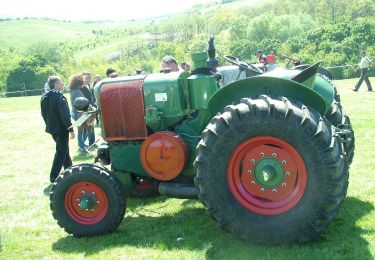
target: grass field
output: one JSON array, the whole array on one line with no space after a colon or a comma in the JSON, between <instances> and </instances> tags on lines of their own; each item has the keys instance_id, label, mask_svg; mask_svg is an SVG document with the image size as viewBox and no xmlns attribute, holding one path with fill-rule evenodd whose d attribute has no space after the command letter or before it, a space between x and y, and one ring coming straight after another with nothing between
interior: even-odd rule
<instances>
[{"instance_id":1,"label":"grass field","mask_svg":"<svg viewBox=\"0 0 375 260\"><path fill-rule=\"evenodd\" d=\"M75 21L71 22L65 21L51 20L32 18L34 19L25 19L6 21L0 22L0 44L1 48L5 48L14 47L18 48L23 47L27 47L33 44L43 41L50 41L61 42L80 39L95 39L94 35L92 33L92 29L97 31L101 30L106 31L106 30L123 29L132 26L144 25L145 20L130 21L124 22L83 22ZM112 39L115 41L119 39Z\"/></svg>"},{"instance_id":2,"label":"grass field","mask_svg":"<svg viewBox=\"0 0 375 260\"><path fill-rule=\"evenodd\" d=\"M70 258L110 259L114 258L129 259L147 258L154 259L293 259L373 259L375 255L375 122L375 92L370 93L365 90L365 85L357 94L350 90L356 80L335 81L340 91L343 104L351 118L356 136L356 148L354 160L350 170L350 184L343 208L334 220L316 241L288 247L282 246L268 247L250 244L234 239L231 235L217 228L216 222L208 216L203 205L193 200L179 200L162 197L148 200L128 199L128 208L125 218L117 230L109 235L91 238L75 238L63 231L52 217L49 207L49 198L44 190L49 184L49 172L54 152L54 145L51 137L45 133L39 110L39 97L27 97L0 99L0 146L2 150L0 158L0 259L35 258L49 258L53 259ZM95 158L93 154L84 157L77 154L76 139L71 144L71 154L75 163L90 162Z\"/></svg>"}]
</instances>

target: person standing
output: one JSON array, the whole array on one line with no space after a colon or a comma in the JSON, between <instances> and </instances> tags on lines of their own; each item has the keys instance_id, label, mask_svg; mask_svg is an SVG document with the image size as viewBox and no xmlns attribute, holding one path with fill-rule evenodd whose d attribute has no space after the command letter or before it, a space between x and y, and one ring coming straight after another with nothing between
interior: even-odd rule
<instances>
[{"instance_id":1,"label":"person standing","mask_svg":"<svg viewBox=\"0 0 375 260\"><path fill-rule=\"evenodd\" d=\"M84 97L83 92L82 94L83 82L82 75L75 75L70 79L69 88L72 107L71 116L76 122L80 116L80 112L76 110L73 104L75 99L80 97ZM79 150L81 153L89 153L84 143L84 126L79 126L78 129L77 137Z\"/></svg>"},{"instance_id":2,"label":"person standing","mask_svg":"<svg viewBox=\"0 0 375 260\"><path fill-rule=\"evenodd\" d=\"M361 85L363 81L363 79L366 83L368 90L368 91L372 91L372 87L368 77L367 74L369 69L369 65L373 63L366 55L366 51L362 51L360 52L361 60L356 69L361 71L361 75L359 80L353 89L353 91L357 92Z\"/></svg>"},{"instance_id":3,"label":"person standing","mask_svg":"<svg viewBox=\"0 0 375 260\"><path fill-rule=\"evenodd\" d=\"M92 78L91 77L91 73L89 72L83 72L82 77L83 83L82 92L85 98L89 99L90 106L95 107L95 100L94 96L91 91L90 86ZM96 148L97 148L96 144L95 143L95 136L94 127L85 127L84 130L83 139L84 143L88 137L89 143L89 147Z\"/></svg>"},{"instance_id":4,"label":"person standing","mask_svg":"<svg viewBox=\"0 0 375 260\"><path fill-rule=\"evenodd\" d=\"M93 91L94 89L96 84L100 81L101 81L101 75L97 74L95 76L95 81L93 83ZM94 96L94 91L93 94Z\"/></svg>"},{"instance_id":5,"label":"person standing","mask_svg":"<svg viewBox=\"0 0 375 260\"><path fill-rule=\"evenodd\" d=\"M256 54L256 55L258 59L258 63L265 65L267 65L268 64L266 55L264 54L262 50L258 50Z\"/></svg>"},{"instance_id":6,"label":"person standing","mask_svg":"<svg viewBox=\"0 0 375 260\"><path fill-rule=\"evenodd\" d=\"M95 80L92 87L92 91L91 91L94 101L96 109L97 107L95 95L95 87L97 83L101 81L101 75L97 74L95 76ZM96 126L99 126L99 115L97 112L95 116L96 118Z\"/></svg>"},{"instance_id":7,"label":"person standing","mask_svg":"<svg viewBox=\"0 0 375 260\"><path fill-rule=\"evenodd\" d=\"M50 90L41 97L41 114L46 126L45 131L51 135L56 144L56 149L50 173L50 182L54 183L60 172L63 166L65 169L72 166L72 162L69 153L69 134L71 139L75 139L75 136L70 118L70 112L67 100L60 91L64 89L64 85L60 78L56 76L49 76L48 83Z\"/></svg>"}]
</instances>

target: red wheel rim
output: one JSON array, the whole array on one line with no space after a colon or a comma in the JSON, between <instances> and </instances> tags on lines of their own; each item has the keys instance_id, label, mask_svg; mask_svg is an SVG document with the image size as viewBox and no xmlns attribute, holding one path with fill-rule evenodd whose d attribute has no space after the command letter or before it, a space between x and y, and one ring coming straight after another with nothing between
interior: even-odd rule
<instances>
[{"instance_id":1,"label":"red wheel rim","mask_svg":"<svg viewBox=\"0 0 375 260\"><path fill-rule=\"evenodd\" d=\"M229 187L233 195L241 205L253 212L264 215L275 215L283 213L294 207L299 202L303 195L307 184L307 173L305 164L302 158L294 147L282 140L271 136L260 136L249 139L242 143L236 148L231 157L227 169L227 179ZM259 180L259 172L266 173L265 171L256 169L267 163L263 162L271 162L275 165L275 180L271 185L265 186L267 182ZM281 169L279 165L282 165Z\"/></svg>"},{"instance_id":2,"label":"red wheel rim","mask_svg":"<svg viewBox=\"0 0 375 260\"><path fill-rule=\"evenodd\" d=\"M64 201L65 208L69 216L75 221L81 224L88 225L96 224L102 220L105 216L108 210L108 200L106 195L104 191L97 185L90 182L79 182L70 187L66 193ZM84 196L88 195L94 199L95 199L94 205L84 210L81 209L80 202Z\"/></svg>"}]
</instances>

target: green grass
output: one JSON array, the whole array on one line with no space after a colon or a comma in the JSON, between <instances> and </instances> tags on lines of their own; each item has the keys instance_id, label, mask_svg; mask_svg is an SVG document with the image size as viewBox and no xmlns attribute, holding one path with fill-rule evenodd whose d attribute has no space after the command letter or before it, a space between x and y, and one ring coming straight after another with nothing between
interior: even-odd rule
<instances>
[{"instance_id":1,"label":"green grass","mask_svg":"<svg viewBox=\"0 0 375 260\"><path fill-rule=\"evenodd\" d=\"M235 239L229 234L216 227L216 222L208 216L203 205L197 201L160 198L144 200L136 199L128 199L128 208L125 218L117 230L111 234L98 237L77 239L64 232L52 217L49 207L49 198L43 193L48 184L50 167L54 152L54 145L51 137L43 131L44 126L39 111L39 97L27 97L0 99L0 145L2 149L0 157L0 234L1 238L0 259L35 258L78 258L89 257L93 259L109 259L113 258L132 259L140 258L163 259L272 259L373 259L375 255L375 151L375 93L368 93L363 86L357 94L350 90L356 80L335 81L341 93L342 102L351 118L356 136L356 148L355 157L350 170L350 184L343 208L333 221L317 240L300 245L268 247L246 243ZM93 161L93 155L78 156L76 151L77 145L75 139L71 144L71 153L75 163Z\"/></svg>"},{"instance_id":2,"label":"green grass","mask_svg":"<svg viewBox=\"0 0 375 260\"><path fill-rule=\"evenodd\" d=\"M92 30L100 30L107 31L105 30L123 29L132 26L137 26L145 24L145 20L122 22L80 22L76 21L72 22L52 20L34 18L32 19L25 19L6 21L0 21L0 47L5 48L14 47L18 48L23 47L27 47L33 44L43 41L47 41L62 42L71 40L86 39L95 39L94 35L92 34ZM119 39L113 39L114 41Z\"/></svg>"}]
</instances>

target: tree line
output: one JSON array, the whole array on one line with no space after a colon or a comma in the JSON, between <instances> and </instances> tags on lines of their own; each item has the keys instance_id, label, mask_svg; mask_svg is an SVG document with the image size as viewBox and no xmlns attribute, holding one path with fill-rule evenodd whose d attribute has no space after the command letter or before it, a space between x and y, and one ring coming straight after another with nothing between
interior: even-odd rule
<instances>
[{"instance_id":1,"label":"tree line","mask_svg":"<svg viewBox=\"0 0 375 260\"><path fill-rule=\"evenodd\" d=\"M42 88L49 74L58 74L67 80L71 74L87 70L95 74L103 74L107 67L114 67L123 75L133 74L139 68L147 72L158 72L161 58L167 54L175 56L180 61L190 61L190 53L206 49L209 34L214 34L220 63L224 64L223 55L232 55L251 62L256 60L255 55L256 49L263 49L266 54L273 52L278 58L278 63L282 66L287 65L280 55L285 55L297 58L303 63L312 63L322 59L325 67L358 63L360 50L365 49L370 56L375 57L375 3L371 0L360 0L355 2L347 0L303 0L299 1L287 0L268 0L256 5L245 5L238 1L240 7L215 4L205 6L197 5L188 11L177 15L151 20L146 25L115 29L107 31L96 30L90 39L67 42L42 42L25 49L0 49L0 86L7 86L3 91L16 91L25 88L32 90ZM85 50L94 50L99 46L104 46L113 39L133 35L138 35L146 33L157 39L157 44L151 48L141 48L133 55L123 55L114 60L109 60L103 55L90 56L78 59L76 54ZM336 79L357 77L353 67L344 67L333 70ZM119 44L118 50L130 47ZM370 70L370 76L375 76L375 70Z\"/></svg>"}]
</instances>

